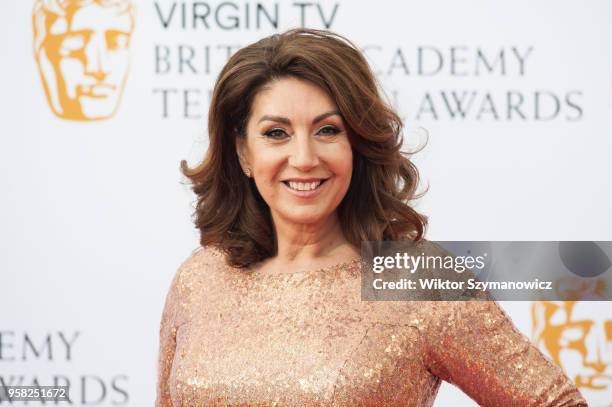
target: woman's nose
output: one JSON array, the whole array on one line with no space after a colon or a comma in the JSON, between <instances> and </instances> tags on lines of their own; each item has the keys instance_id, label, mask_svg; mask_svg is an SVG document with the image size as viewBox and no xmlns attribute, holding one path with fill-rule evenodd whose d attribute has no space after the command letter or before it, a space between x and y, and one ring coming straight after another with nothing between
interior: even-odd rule
<instances>
[{"instance_id":1,"label":"woman's nose","mask_svg":"<svg viewBox=\"0 0 612 407\"><path fill-rule=\"evenodd\" d=\"M313 138L307 135L297 135L294 139L291 147L292 149L289 159L289 164L301 171L306 172L319 165L319 160L316 148L313 144Z\"/></svg>"}]
</instances>

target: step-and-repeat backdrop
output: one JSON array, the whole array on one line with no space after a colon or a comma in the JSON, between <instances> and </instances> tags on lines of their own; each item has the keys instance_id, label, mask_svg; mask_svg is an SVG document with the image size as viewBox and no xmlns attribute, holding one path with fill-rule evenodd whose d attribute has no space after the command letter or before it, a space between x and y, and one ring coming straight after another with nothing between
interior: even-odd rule
<instances>
[{"instance_id":1,"label":"step-and-repeat backdrop","mask_svg":"<svg viewBox=\"0 0 612 407\"><path fill-rule=\"evenodd\" d=\"M169 282L181 261L198 245L198 235L190 220L194 198L179 171L180 159L198 163L207 147L206 114L215 77L233 51L264 36L296 26L329 29L347 36L366 53L390 101L405 119L406 148L428 145L414 158L430 191L418 202L418 209L430 216L430 240L612 240L611 154L612 150L612 3L606 1L414 2L337 0L330 1L60 0L5 0L1 2L0 175L1 188L0 379L5 384L70 384L74 404L144 406L154 404L159 320ZM518 327L567 372L594 406L610 405L612 398L612 307L604 302L568 303L507 302L502 304ZM436 405L470 406L475 404L451 385L443 385Z\"/></svg>"}]
</instances>

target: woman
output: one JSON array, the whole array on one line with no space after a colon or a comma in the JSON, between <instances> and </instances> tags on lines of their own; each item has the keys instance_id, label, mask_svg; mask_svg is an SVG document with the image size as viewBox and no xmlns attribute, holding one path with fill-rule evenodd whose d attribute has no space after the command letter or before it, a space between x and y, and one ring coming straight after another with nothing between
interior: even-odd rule
<instances>
[{"instance_id":1,"label":"woman","mask_svg":"<svg viewBox=\"0 0 612 407\"><path fill-rule=\"evenodd\" d=\"M205 160L193 170L182 163L183 173L190 178L198 198L195 219L202 245L181 265L171 284L161 322L157 406L252 405L431 406L442 379L455 384L483 406L587 405L567 377L522 336L495 302L360 301L359 246L363 240L422 240L427 220L409 206L419 180L414 166L400 151L402 121L380 97L375 78L361 53L347 39L325 31L298 29L263 39L235 53L218 76L209 113L210 146Z\"/></svg>"}]
</instances>

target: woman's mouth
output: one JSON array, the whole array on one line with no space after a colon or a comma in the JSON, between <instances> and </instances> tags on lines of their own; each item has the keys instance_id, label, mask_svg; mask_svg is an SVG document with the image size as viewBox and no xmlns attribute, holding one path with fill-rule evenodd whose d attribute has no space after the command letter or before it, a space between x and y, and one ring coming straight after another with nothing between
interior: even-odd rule
<instances>
[{"instance_id":1,"label":"woman's mouth","mask_svg":"<svg viewBox=\"0 0 612 407\"><path fill-rule=\"evenodd\" d=\"M329 178L325 179L318 179L296 180L291 179L282 181L288 191L299 197L312 197L318 194L321 189L326 183L330 179Z\"/></svg>"}]
</instances>

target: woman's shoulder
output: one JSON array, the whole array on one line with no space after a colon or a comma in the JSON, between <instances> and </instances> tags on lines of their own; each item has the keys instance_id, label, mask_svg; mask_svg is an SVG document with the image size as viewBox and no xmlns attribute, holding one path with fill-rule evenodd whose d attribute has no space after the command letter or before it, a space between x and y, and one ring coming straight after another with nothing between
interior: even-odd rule
<instances>
[{"instance_id":1,"label":"woman's shoulder","mask_svg":"<svg viewBox=\"0 0 612 407\"><path fill-rule=\"evenodd\" d=\"M430 265L419 268L414 275L420 280L436 280L461 283L465 290L449 290L433 286L429 289L421 288L414 292L414 297L407 297L405 301L400 301L393 307L400 311L396 314L401 324L408 324L430 333L440 332L442 327L446 327L450 331L463 327L476 327L483 321L503 320L509 317L487 292L468 289L467 280L476 276L468 269L459 273L442 267L446 259L456 257L458 252L455 247L450 246L445 242L438 242L423 238L416 241L408 237L402 240L392 241L386 249L393 253L405 253L409 255L429 259Z\"/></svg>"},{"instance_id":2,"label":"woman's shoulder","mask_svg":"<svg viewBox=\"0 0 612 407\"><path fill-rule=\"evenodd\" d=\"M396 242L396 243L424 255L439 255L443 256L452 254L450 252L437 242L424 238L418 240L414 240L410 237L406 237Z\"/></svg>"},{"instance_id":3,"label":"woman's shoulder","mask_svg":"<svg viewBox=\"0 0 612 407\"><path fill-rule=\"evenodd\" d=\"M226 265L224 253L219 248L212 246L199 246L192 250L192 251L188 257L184 260L179 269L192 269L204 266L213 267L219 267Z\"/></svg>"},{"instance_id":4,"label":"woman's shoulder","mask_svg":"<svg viewBox=\"0 0 612 407\"><path fill-rule=\"evenodd\" d=\"M216 247L210 246L199 246L193 249L186 259L185 258L176 271L174 279L176 284L185 287L189 287L205 281L216 274L227 266L224 253Z\"/></svg>"}]
</instances>

